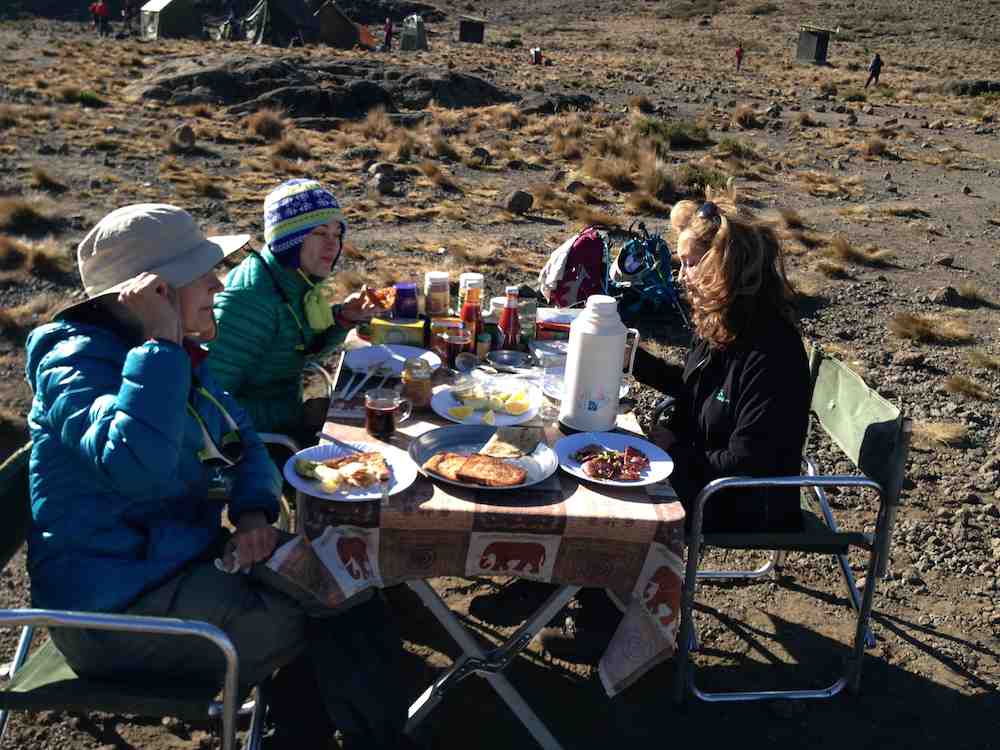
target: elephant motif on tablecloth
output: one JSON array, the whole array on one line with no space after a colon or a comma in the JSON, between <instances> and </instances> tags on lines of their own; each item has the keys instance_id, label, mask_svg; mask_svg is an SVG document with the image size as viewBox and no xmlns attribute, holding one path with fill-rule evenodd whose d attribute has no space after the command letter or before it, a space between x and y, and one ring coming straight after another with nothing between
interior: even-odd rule
<instances>
[{"instance_id":1,"label":"elephant motif on tablecloth","mask_svg":"<svg viewBox=\"0 0 1000 750\"><path fill-rule=\"evenodd\" d=\"M481 556L479 564L481 569L496 572L509 572L540 573L546 558L545 545L535 542L496 541L487 545Z\"/></svg>"},{"instance_id":2,"label":"elephant motif on tablecloth","mask_svg":"<svg viewBox=\"0 0 1000 750\"><path fill-rule=\"evenodd\" d=\"M363 578L368 580L372 575L371 563L368 555L367 542L364 537L341 537L337 542L337 550L341 561L350 575L356 580Z\"/></svg>"},{"instance_id":3,"label":"elephant motif on tablecloth","mask_svg":"<svg viewBox=\"0 0 1000 750\"><path fill-rule=\"evenodd\" d=\"M643 602L646 608L652 616L658 618L662 626L668 626L674 621L680 603L681 587L680 577L668 566L662 566L655 571L647 583L643 593Z\"/></svg>"}]
</instances>

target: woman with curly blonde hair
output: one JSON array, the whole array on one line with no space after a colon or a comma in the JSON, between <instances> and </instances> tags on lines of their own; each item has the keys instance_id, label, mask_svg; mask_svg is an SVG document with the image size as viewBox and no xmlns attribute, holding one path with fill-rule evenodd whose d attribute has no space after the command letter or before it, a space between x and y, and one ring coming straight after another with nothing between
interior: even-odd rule
<instances>
[{"instance_id":1,"label":"woman with curly blonde hair","mask_svg":"<svg viewBox=\"0 0 1000 750\"><path fill-rule=\"evenodd\" d=\"M633 372L639 381L677 397L674 412L666 429L654 429L654 440L671 453L677 465L670 481L687 507L708 482L724 476L773 476L798 474L807 427L810 396L808 363L792 302L793 292L786 277L780 242L771 228L741 213L731 204L709 201L699 204L688 200L677 203L671 213L671 226L678 235L677 252L681 262L680 275L690 302L695 335L684 368L668 364L640 349ZM718 493L705 506L704 529L717 531L794 530L802 524L797 489L768 489L751 493L736 491Z\"/></svg>"}]
</instances>

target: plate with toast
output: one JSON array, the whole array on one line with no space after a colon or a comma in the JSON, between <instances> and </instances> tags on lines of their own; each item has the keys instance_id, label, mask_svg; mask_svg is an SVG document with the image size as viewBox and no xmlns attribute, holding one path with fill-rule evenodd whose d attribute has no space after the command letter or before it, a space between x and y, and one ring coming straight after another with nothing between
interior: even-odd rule
<instances>
[{"instance_id":1,"label":"plate with toast","mask_svg":"<svg viewBox=\"0 0 1000 750\"><path fill-rule=\"evenodd\" d=\"M302 450L288 459L283 470L284 478L297 489L313 497L341 502L354 502L380 500L384 495L392 495L404 490L412 484L418 475L418 467L405 451L382 443L323 444Z\"/></svg>"},{"instance_id":2,"label":"plate with toast","mask_svg":"<svg viewBox=\"0 0 1000 750\"><path fill-rule=\"evenodd\" d=\"M498 427L483 425L456 425L431 430L410 443L409 455L425 476L449 484L470 488L492 490L510 490L534 485L550 477L558 468L558 457L545 440L542 428L517 426Z\"/></svg>"}]
</instances>

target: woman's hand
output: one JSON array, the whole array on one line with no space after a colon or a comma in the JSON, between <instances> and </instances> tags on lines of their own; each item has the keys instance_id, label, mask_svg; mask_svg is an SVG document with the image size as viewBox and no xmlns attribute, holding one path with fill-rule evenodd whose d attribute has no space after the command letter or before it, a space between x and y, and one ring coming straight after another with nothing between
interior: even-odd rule
<instances>
[{"instance_id":1,"label":"woman's hand","mask_svg":"<svg viewBox=\"0 0 1000 750\"><path fill-rule=\"evenodd\" d=\"M125 287L118 293L118 301L126 307L142 323L144 336L148 338L164 339L178 343L182 340L182 328L177 306L176 293L170 285L160 276L148 273L142 273L127 282Z\"/></svg>"},{"instance_id":2,"label":"woman's hand","mask_svg":"<svg viewBox=\"0 0 1000 750\"><path fill-rule=\"evenodd\" d=\"M240 516L237 523L237 530L230 543L234 550L241 568L246 569L254 564L267 560L275 549L278 539L278 531L268 523L265 514L258 512L250 512Z\"/></svg>"},{"instance_id":3,"label":"woman's hand","mask_svg":"<svg viewBox=\"0 0 1000 750\"><path fill-rule=\"evenodd\" d=\"M355 292L347 297L342 304L340 308L340 317L353 324L369 320L381 311L380 309L369 300L368 297L360 292Z\"/></svg>"}]
</instances>

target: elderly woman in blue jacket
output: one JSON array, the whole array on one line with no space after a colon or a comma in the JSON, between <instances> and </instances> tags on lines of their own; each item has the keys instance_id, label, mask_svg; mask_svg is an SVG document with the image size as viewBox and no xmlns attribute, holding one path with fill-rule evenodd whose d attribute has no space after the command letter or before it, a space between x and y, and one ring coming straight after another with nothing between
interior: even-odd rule
<instances>
[{"instance_id":1,"label":"elderly woman in blue jacket","mask_svg":"<svg viewBox=\"0 0 1000 750\"><path fill-rule=\"evenodd\" d=\"M239 650L241 682L254 685L278 669L272 714L293 748L307 741L317 748L332 740L332 722L368 747L397 747L406 707L390 693L372 699L385 705L369 712L344 695L358 673L333 635L353 617L366 617L365 630L387 633L381 642L391 655L398 642L377 598L315 628L301 604L250 576L227 574L212 563L224 550L246 568L267 559L275 549L280 477L242 408L215 383L204 364L206 353L199 342L214 333L213 297L222 287L213 269L224 256L245 246L247 237L205 238L189 214L170 205L148 204L123 207L104 218L80 244L77 257L88 300L61 312L56 321L32 331L27 344L27 376L35 394L29 420L33 443L30 472L33 521L28 550L33 603L38 607L187 618L211 622L227 632ZM54 630L51 636L76 671L101 678L152 673L182 678L217 678L223 669L221 655L208 643L87 630ZM220 521L223 504L211 487L227 489L229 518L235 530L227 544ZM323 700L312 711L307 704L314 694ZM357 717L373 717L367 727Z\"/></svg>"}]
</instances>

